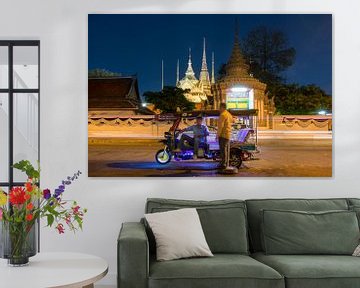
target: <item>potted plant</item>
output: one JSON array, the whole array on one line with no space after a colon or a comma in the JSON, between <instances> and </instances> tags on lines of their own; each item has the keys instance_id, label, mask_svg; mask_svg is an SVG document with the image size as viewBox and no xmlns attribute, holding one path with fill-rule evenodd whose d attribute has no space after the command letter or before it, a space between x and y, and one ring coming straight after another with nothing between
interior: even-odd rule
<instances>
[{"instance_id":1,"label":"potted plant","mask_svg":"<svg viewBox=\"0 0 360 288\"><path fill-rule=\"evenodd\" d=\"M40 218L45 218L48 227L55 227L59 234L65 233L66 226L71 231L82 229L83 219L86 209L82 209L75 201L68 201L63 199L63 194L67 186L79 177L81 173L80 171L62 181L60 185L53 191L49 189L41 189L38 185L40 178L40 169L35 169L28 160L23 160L13 165L13 167L20 170L26 174L28 178L24 186L20 187L11 187L10 191L6 194L0 187L0 231L1 235L0 244L0 257L8 260L8 264L12 266L18 266L27 265L30 257L35 255L37 251L36 242L36 224Z\"/></svg>"}]
</instances>

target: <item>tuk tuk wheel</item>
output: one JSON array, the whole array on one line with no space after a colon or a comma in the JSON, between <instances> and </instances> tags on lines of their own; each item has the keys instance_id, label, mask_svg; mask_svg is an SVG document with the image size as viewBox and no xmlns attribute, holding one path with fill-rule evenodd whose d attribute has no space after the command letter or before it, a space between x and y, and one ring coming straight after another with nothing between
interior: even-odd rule
<instances>
[{"instance_id":1,"label":"tuk tuk wheel","mask_svg":"<svg viewBox=\"0 0 360 288\"><path fill-rule=\"evenodd\" d=\"M170 162L171 160L171 153L167 150L162 149L156 152L155 159L157 163L164 165Z\"/></svg>"},{"instance_id":2,"label":"tuk tuk wheel","mask_svg":"<svg viewBox=\"0 0 360 288\"><path fill-rule=\"evenodd\" d=\"M231 149L230 152L230 157L229 162L230 166L231 166L235 167L240 168L242 164L241 150L237 149Z\"/></svg>"}]
</instances>

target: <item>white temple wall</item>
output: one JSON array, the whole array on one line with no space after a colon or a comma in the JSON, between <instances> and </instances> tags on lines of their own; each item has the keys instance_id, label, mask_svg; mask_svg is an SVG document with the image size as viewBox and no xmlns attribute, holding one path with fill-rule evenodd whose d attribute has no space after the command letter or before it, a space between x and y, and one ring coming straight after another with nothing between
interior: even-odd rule
<instances>
[{"instance_id":1,"label":"white temple wall","mask_svg":"<svg viewBox=\"0 0 360 288\"><path fill-rule=\"evenodd\" d=\"M172 126L172 122L162 121L161 122L157 121L152 122L150 121L143 121L140 119L131 120L112 121L101 120L96 125L95 122L88 125L89 138L90 143L98 138L111 138L115 137L124 138L163 138L164 132L168 131ZM303 131L331 131L332 127L332 116L308 115L276 115L272 117L273 131L289 131L287 132L296 131L296 132ZM184 128L195 123L193 121L189 120L185 123L180 124L179 128ZM259 127L260 130L269 130L269 125L266 127Z\"/></svg>"}]
</instances>

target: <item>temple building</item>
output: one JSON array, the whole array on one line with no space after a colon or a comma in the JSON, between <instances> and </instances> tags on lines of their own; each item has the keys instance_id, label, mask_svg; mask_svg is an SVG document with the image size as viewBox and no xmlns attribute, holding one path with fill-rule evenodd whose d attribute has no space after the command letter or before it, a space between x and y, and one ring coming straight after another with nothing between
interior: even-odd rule
<instances>
[{"instance_id":1,"label":"temple building","mask_svg":"<svg viewBox=\"0 0 360 288\"><path fill-rule=\"evenodd\" d=\"M142 107L141 102L138 85L138 81L136 76L120 76L122 77L99 78L88 78L88 106L89 116L99 116L103 117L116 115L117 116L128 115L151 114L148 108Z\"/></svg>"},{"instance_id":2,"label":"temple building","mask_svg":"<svg viewBox=\"0 0 360 288\"><path fill-rule=\"evenodd\" d=\"M272 128L272 118L275 111L274 99L269 99L266 90L266 84L253 77L249 72L249 66L246 62L241 51L238 36L238 32L236 32L234 44L231 55L225 67L225 75L216 81L212 86L212 91L214 99L214 109L218 109L221 102L226 102L229 109L258 109L258 123L260 127L268 128Z\"/></svg>"},{"instance_id":3,"label":"temple building","mask_svg":"<svg viewBox=\"0 0 360 288\"><path fill-rule=\"evenodd\" d=\"M176 86L183 89L189 89L189 92L185 94L188 100L195 103L195 109L218 109L221 102L225 102L229 109L258 109L258 123L260 127L272 128L272 120L275 110L274 99L269 99L266 90L266 84L253 77L249 72L249 66L246 62L242 53L239 41L238 32L236 30L234 44L231 55L225 67L225 75L215 80L214 69L214 54L212 54L212 71L211 80L207 66L205 37L204 39L201 69L198 80L192 67L191 50L189 50L189 56L187 69L183 78L179 81L179 61L177 67L177 79Z\"/></svg>"},{"instance_id":4,"label":"temple building","mask_svg":"<svg viewBox=\"0 0 360 288\"><path fill-rule=\"evenodd\" d=\"M189 92L185 94L186 98L190 101L195 103L195 109L205 109L210 107L212 103L212 98L211 85L210 78L207 66L206 54L206 50L205 37L204 40L203 49L202 64L199 79L196 78L192 65L191 53L191 49L189 49L189 56L187 69L183 78L179 81L179 61L177 67L177 75L176 86L185 90L188 88ZM211 72L214 73L214 71Z\"/></svg>"}]
</instances>

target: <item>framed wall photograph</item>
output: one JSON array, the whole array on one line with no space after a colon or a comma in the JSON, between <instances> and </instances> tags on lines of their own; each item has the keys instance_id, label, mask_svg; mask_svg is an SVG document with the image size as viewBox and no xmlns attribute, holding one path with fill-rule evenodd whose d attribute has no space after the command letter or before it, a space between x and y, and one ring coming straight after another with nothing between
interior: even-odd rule
<instances>
[{"instance_id":1,"label":"framed wall photograph","mask_svg":"<svg viewBox=\"0 0 360 288\"><path fill-rule=\"evenodd\" d=\"M332 177L332 172L333 107L332 60L332 14L88 14L88 172L91 177Z\"/></svg>"}]
</instances>

